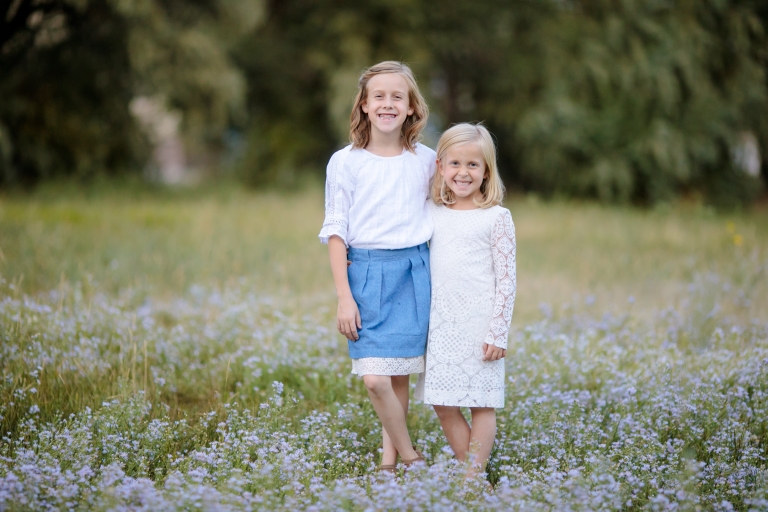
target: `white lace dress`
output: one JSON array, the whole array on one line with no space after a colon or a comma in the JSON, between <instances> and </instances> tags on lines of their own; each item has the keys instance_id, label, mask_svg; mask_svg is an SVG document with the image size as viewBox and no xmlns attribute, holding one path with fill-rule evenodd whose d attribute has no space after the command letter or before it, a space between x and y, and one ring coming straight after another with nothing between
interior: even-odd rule
<instances>
[{"instance_id":1,"label":"white lace dress","mask_svg":"<svg viewBox=\"0 0 768 512\"><path fill-rule=\"evenodd\" d=\"M514 225L509 210L499 206L484 209L466 210L454 210L436 204L433 208L434 233L430 243L430 263L432 288L430 321L425 373L420 375L415 397L433 405L502 408L504 404L505 359L495 361L483 361L482 344L487 343L506 349L516 291L516 249Z\"/></svg>"}]
</instances>

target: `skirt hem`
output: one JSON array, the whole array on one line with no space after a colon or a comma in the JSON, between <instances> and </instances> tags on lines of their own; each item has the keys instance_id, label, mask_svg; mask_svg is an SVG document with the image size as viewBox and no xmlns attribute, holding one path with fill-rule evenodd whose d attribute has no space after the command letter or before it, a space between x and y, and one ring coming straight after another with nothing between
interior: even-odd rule
<instances>
[{"instance_id":1,"label":"skirt hem","mask_svg":"<svg viewBox=\"0 0 768 512\"><path fill-rule=\"evenodd\" d=\"M401 343L405 341L412 346L392 349L388 349L381 347L362 346L358 348L354 345L361 342L362 338L354 342L348 340L349 354L351 359L357 359L370 357L391 358L407 358L421 356L425 355L426 349L426 336L389 335L391 336L377 336L377 344L387 344L395 341Z\"/></svg>"}]
</instances>

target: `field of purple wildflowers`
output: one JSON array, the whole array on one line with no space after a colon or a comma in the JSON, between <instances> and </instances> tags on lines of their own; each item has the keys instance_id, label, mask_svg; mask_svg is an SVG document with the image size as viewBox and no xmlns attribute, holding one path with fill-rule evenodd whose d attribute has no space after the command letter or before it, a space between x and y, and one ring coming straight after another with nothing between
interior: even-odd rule
<instances>
[{"instance_id":1,"label":"field of purple wildflowers","mask_svg":"<svg viewBox=\"0 0 768 512\"><path fill-rule=\"evenodd\" d=\"M430 465L389 479L376 474L381 431L360 380L352 376L344 342L332 327L335 305L324 249L314 238L322 217L322 194L312 191L291 196L234 194L187 197L121 197L0 200L0 510L548 510L768 510L768 217L765 212L722 216L694 206L652 212L510 198L518 235L518 298L507 359L507 406L498 412L499 435L484 479L467 482L452 456L432 410L413 402L408 427Z\"/></svg>"}]
</instances>

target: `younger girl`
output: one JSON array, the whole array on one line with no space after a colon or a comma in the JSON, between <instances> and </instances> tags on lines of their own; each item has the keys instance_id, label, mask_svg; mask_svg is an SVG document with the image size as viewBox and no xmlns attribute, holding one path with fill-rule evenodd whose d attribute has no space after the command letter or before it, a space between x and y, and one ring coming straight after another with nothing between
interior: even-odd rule
<instances>
[{"instance_id":1,"label":"younger girl","mask_svg":"<svg viewBox=\"0 0 768 512\"><path fill-rule=\"evenodd\" d=\"M489 457L496 434L495 408L504 407L504 361L516 290L516 248L514 227L509 210L499 206L505 191L497 170L494 142L483 125L459 124L446 131L440 138L437 149L438 173L434 179L432 212L434 221L434 233L430 243L432 282L432 298L425 374L421 376L415 396L434 406L453 452L458 460L465 461L469 453L473 458L470 474L483 467ZM462 405L471 409L471 428L460 411Z\"/></svg>"},{"instance_id":2,"label":"younger girl","mask_svg":"<svg viewBox=\"0 0 768 512\"><path fill-rule=\"evenodd\" d=\"M435 152L419 143L420 135L427 122L428 109L409 67L399 62L387 61L368 68L360 78L351 116L350 145L335 153L328 164L326 186L325 219L319 238L329 245L329 256L338 299L337 329L347 338L353 373L362 376L374 408L383 426L383 458L380 470L394 471L398 452L406 466L424 459L412 446L406 425L409 374L423 372L430 303L429 254L426 242L431 238L433 226L428 204L429 184L435 169Z\"/></svg>"}]
</instances>

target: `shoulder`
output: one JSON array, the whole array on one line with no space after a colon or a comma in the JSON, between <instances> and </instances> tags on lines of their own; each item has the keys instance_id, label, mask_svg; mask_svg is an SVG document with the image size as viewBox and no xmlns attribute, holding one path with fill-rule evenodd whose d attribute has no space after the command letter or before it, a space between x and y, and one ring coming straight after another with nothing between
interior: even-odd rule
<instances>
[{"instance_id":1,"label":"shoulder","mask_svg":"<svg viewBox=\"0 0 768 512\"><path fill-rule=\"evenodd\" d=\"M456 217L452 216L448 207L443 204L436 204L431 198L427 200L429 213L434 225L434 233L441 236L445 233L450 233L455 227Z\"/></svg>"},{"instance_id":2,"label":"shoulder","mask_svg":"<svg viewBox=\"0 0 768 512\"><path fill-rule=\"evenodd\" d=\"M328 164L328 173L338 174L347 176L357 174L353 171L361 165L361 158L365 158L366 151L353 149L351 144L335 152L331 157Z\"/></svg>"},{"instance_id":3,"label":"shoulder","mask_svg":"<svg viewBox=\"0 0 768 512\"><path fill-rule=\"evenodd\" d=\"M334 152L330 158L327 166L327 170L336 172L342 168L352 148L351 144L347 146Z\"/></svg>"},{"instance_id":4,"label":"shoulder","mask_svg":"<svg viewBox=\"0 0 768 512\"><path fill-rule=\"evenodd\" d=\"M494 212L494 216L497 218L511 218L511 211L506 208L500 205L496 205L488 209Z\"/></svg>"},{"instance_id":5,"label":"shoulder","mask_svg":"<svg viewBox=\"0 0 768 512\"><path fill-rule=\"evenodd\" d=\"M434 162L436 158L436 154L435 151L421 143L417 143L415 146L415 152L417 157L423 162L428 164Z\"/></svg>"},{"instance_id":6,"label":"shoulder","mask_svg":"<svg viewBox=\"0 0 768 512\"><path fill-rule=\"evenodd\" d=\"M416 154L422 157L427 158L434 159L436 156L436 152L432 149L425 145L419 142L415 146Z\"/></svg>"},{"instance_id":7,"label":"shoulder","mask_svg":"<svg viewBox=\"0 0 768 512\"><path fill-rule=\"evenodd\" d=\"M329 165L343 163L349 155L352 149L352 145L350 144L341 149L334 152L329 161Z\"/></svg>"},{"instance_id":8,"label":"shoulder","mask_svg":"<svg viewBox=\"0 0 768 512\"><path fill-rule=\"evenodd\" d=\"M452 215L454 212L444 204L435 203L433 199L427 198L428 208L433 219L436 223L452 225L456 221L456 217Z\"/></svg>"},{"instance_id":9,"label":"shoulder","mask_svg":"<svg viewBox=\"0 0 768 512\"><path fill-rule=\"evenodd\" d=\"M514 225L511 213L508 209L499 205L488 208L489 214L494 220L494 231L504 231L509 236L514 237Z\"/></svg>"}]
</instances>

